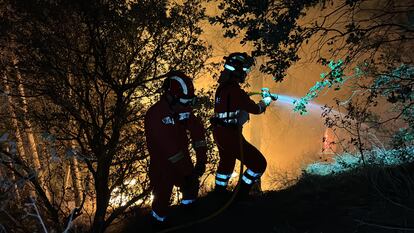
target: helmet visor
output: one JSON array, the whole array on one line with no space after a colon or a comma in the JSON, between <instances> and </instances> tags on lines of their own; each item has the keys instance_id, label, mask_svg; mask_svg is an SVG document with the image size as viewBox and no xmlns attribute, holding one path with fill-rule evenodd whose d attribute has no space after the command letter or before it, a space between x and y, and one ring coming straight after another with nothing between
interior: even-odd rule
<instances>
[{"instance_id":1,"label":"helmet visor","mask_svg":"<svg viewBox=\"0 0 414 233\"><path fill-rule=\"evenodd\" d=\"M184 106L191 106L195 105L196 98L194 97L190 98L179 98L179 103Z\"/></svg>"},{"instance_id":2,"label":"helmet visor","mask_svg":"<svg viewBox=\"0 0 414 233\"><path fill-rule=\"evenodd\" d=\"M249 67L243 67L243 71L246 73L249 73L251 70L251 68Z\"/></svg>"},{"instance_id":3,"label":"helmet visor","mask_svg":"<svg viewBox=\"0 0 414 233\"><path fill-rule=\"evenodd\" d=\"M233 66L227 64L226 63L224 67L228 70L233 71L234 71L237 69ZM245 73L249 73L251 71L251 67L244 67L242 68Z\"/></svg>"}]
</instances>

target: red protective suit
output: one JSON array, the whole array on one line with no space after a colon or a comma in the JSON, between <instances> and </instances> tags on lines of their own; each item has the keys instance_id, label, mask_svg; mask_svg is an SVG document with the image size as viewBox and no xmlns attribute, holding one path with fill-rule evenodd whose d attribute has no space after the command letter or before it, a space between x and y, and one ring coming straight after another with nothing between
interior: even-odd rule
<instances>
[{"instance_id":1,"label":"red protective suit","mask_svg":"<svg viewBox=\"0 0 414 233\"><path fill-rule=\"evenodd\" d=\"M219 150L220 160L216 176L216 187L226 187L234 168L236 159L240 160L241 148L243 151L243 163L248 168L242 179L249 185L257 181L266 169L267 163L261 152L248 142L245 139L242 134L242 125L247 119L247 113L258 114L263 113L266 107L263 103L256 104L240 86L237 82L228 81L220 84L216 92L215 101L215 122L213 119L213 135Z\"/></svg>"},{"instance_id":2,"label":"red protective suit","mask_svg":"<svg viewBox=\"0 0 414 233\"><path fill-rule=\"evenodd\" d=\"M194 167L191 160L188 148L189 142L187 135L187 130L189 131L197 157L197 164L205 164L207 148L205 142L205 130L201 121L191 112L191 108L187 108L188 111L179 113L173 112L164 96L160 100L149 109L145 117L145 130L147 145L150 155L149 177L153 190L154 199L152 205L153 211L158 215L164 217L167 215L168 208L173 186L178 186L183 195L183 200L192 200L196 198L198 193L198 177L194 177Z\"/></svg>"}]
</instances>

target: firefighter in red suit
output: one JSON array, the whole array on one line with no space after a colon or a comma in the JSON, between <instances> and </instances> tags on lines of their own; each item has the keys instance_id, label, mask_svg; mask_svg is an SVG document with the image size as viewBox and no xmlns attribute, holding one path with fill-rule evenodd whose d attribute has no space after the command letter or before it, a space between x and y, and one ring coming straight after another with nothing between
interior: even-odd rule
<instances>
[{"instance_id":1,"label":"firefighter in red suit","mask_svg":"<svg viewBox=\"0 0 414 233\"><path fill-rule=\"evenodd\" d=\"M190 205L196 200L199 186L199 182L198 178L204 173L205 169L207 147L205 139L205 130L200 119L192 113L192 106L195 100L193 81L182 72L178 71L173 71L168 73L163 85L163 93L160 100L148 109L145 118L145 132L147 145L150 156L149 176L151 185L153 189L152 216L154 222L162 224L165 220L168 213L169 202L172 192L173 186L179 187L183 198L181 204L186 205ZM189 139L186 132L189 131L191 137L192 145L196 153L196 166L193 165L188 148L189 144Z\"/></svg>"},{"instance_id":2,"label":"firefighter in red suit","mask_svg":"<svg viewBox=\"0 0 414 233\"><path fill-rule=\"evenodd\" d=\"M231 53L228 57L224 57L226 60L224 68L218 81L219 85L216 91L215 98L215 115L211 119L213 127L213 136L219 150L220 161L216 175L215 186L215 192L218 194L223 194L227 192L227 185L234 169L236 159L243 159L243 163L247 168L242 177L239 190L236 198L240 200L247 197L251 188L255 182L259 180L266 168L267 164L266 160L260 151L246 141L242 134L242 126L249 118L249 113L256 114L260 114L265 112L266 108L273 100L269 97L264 97L257 105L239 85L245 81L246 76L254 62L253 58L244 53Z\"/></svg>"}]
</instances>

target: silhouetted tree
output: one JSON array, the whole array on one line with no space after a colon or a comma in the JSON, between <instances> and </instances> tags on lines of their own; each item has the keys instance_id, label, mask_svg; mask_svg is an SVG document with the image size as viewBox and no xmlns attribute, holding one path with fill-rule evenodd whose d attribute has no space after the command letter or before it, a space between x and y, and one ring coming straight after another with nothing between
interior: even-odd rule
<instances>
[{"instance_id":1,"label":"silhouetted tree","mask_svg":"<svg viewBox=\"0 0 414 233\"><path fill-rule=\"evenodd\" d=\"M90 192L96 205L91 232L103 232L110 223L138 200L148 196L149 190L146 174L147 156L143 134L142 121L147 105L157 97L158 81L169 69L182 69L193 77L200 71L208 54L208 49L198 37L202 31L197 22L204 18L204 10L198 0L189 0L179 4L155 0L130 2L126 1L36 0L27 1L4 1L0 4L1 10L0 28L1 32L2 68L8 83L15 88L22 84L26 91L25 96L33 107L30 112L30 119L40 132L45 132L44 137L53 150L49 155L55 154L59 158L67 159L74 156L88 171L83 180L88 184L88 174L92 174L94 191ZM59 203L42 196L39 203L52 218L53 227L60 232L70 217L68 212L61 212ZM110 206L111 193L116 189L124 190L128 182L135 178L138 181L133 188L125 191L129 195L127 201L119 206ZM20 158L2 150L3 155L11 159ZM15 75L17 71L23 76L22 80L18 80ZM78 208L72 218L78 217L81 213ZM53 169L53 165L48 164L48 169ZM61 178L59 185L64 186L63 182ZM43 191L38 187L37 192ZM48 161L52 158L44 157ZM66 171L62 169L55 172Z\"/></svg>"}]
</instances>

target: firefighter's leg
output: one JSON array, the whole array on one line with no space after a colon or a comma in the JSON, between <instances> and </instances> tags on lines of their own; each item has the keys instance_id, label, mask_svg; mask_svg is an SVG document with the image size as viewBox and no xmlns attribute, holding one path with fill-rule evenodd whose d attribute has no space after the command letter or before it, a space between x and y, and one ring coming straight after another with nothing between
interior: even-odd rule
<instances>
[{"instance_id":1,"label":"firefighter's leg","mask_svg":"<svg viewBox=\"0 0 414 233\"><path fill-rule=\"evenodd\" d=\"M197 176L190 174L186 175L188 176L180 177L178 178L176 183L178 187L179 187L182 194L182 197L181 204L184 205L188 206L192 204L196 201L198 195L199 185L199 180Z\"/></svg>"},{"instance_id":2,"label":"firefighter's leg","mask_svg":"<svg viewBox=\"0 0 414 233\"><path fill-rule=\"evenodd\" d=\"M220 159L215 179L215 192L218 193L226 193L227 191L227 186L228 184L234 169L235 163L236 157L235 159L234 152L232 154L231 151L225 149L219 148L219 151Z\"/></svg>"},{"instance_id":3,"label":"firefighter's leg","mask_svg":"<svg viewBox=\"0 0 414 233\"><path fill-rule=\"evenodd\" d=\"M267 164L266 160L259 150L252 145L243 138L243 163L247 168L242 177L241 183L239 184L238 199L243 199L247 197L252 187L260 178L264 172L266 168Z\"/></svg>"},{"instance_id":4,"label":"firefighter's leg","mask_svg":"<svg viewBox=\"0 0 414 233\"><path fill-rule=\"evenodd\" d=\"M213 131L214 138L216 143L219 150L219 155L220 159L215 179L215 192L219 194L227 192L227 186L228 184L234 169L236 158L235 154L239 151L240 145L238 138L238 130L227 129L223 127L216 127Z\"/></svg>"},{"instance_id":5,"label":"firefighter's leg","mask_svg":"<svg viewBox=\"0 0 414 233\"><path fill-rule=\"evenodd\" d=\"M155 223L165 223L167 217L169 205L170 198L172 193L173 183L171 179L167 178L167 176L164 176L165 179L161 180L157 180L153 182L151 182L153 187L153 193L152 193L154 197L152 204L152 210L151 214Z\"/></svg>"}]
</instances>

